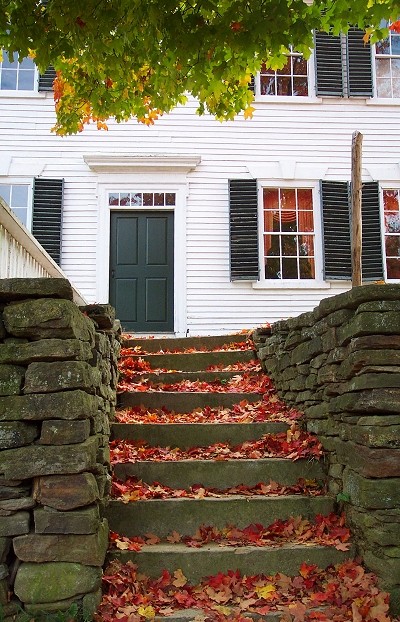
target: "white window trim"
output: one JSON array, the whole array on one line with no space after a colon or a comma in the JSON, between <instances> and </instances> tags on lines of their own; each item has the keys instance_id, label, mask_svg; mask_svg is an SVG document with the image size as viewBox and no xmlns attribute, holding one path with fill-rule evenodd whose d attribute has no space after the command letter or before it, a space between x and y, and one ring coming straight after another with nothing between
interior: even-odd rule
<instances>
[{"instance_id":1,"label":"white window trim","mask_svg":"<svg viewBox=\"0 0 400 622\"><path fill-rule=\"evenodd\" d=\"M390 97L386 98L382 97L378 97L377 92L377 86L376 63L376 57L383 58L385 55L377 55L375 44L372 47L372 69L373 83L374 93L373 97L366 100L368 105L372 105L387 106L393 105L398 106L400 103L400 97ZM388 58L392 58L392 55L387 55Z\"/></svg>"},{"instance_id":2,"label":"white window trim","mask_svg":"<svg viewBox=\"0 0 400 622\"><path fill-rule=\"evenodd\" d=\"M261 289L265 290L272 289L283 289L287 290L292 289L298 290L319 289L330 289L331 283L323 280L323 240L322 233L321 200L319 182L315 180L306 181L304 180L266 180L260 179L258 182L258 195L259 241L259 253L260 279L252 284L253 289ZM311 188L313 197L314 230L315 274L315 279L265 279L264 274L264 260L263 237L264 226L263 211L263 188L280 188Z\"/></svg>"},{"instance_id":3,"label":"white window trim","mask_svg":"<svg viewBox=\"0 0 400 622\"><path fill-rule=\"evenodd\" d=\"M37 67L35 64L34 88L31 90L5 90L0 90L0 97L7 98L14 98L12 97L21 98L46 98L46 93L42 91L39 91L39 72Z\"/></svg>"},{"instance_id":4,"label":"white window trim","mask_svg":"<svg viewBox=\"0 0 400 622\"><path fill-rule=\"evenodd\" d=\"M174 333L178 336L185 336L187 327L186 292L186 209L187 183L171 181L171 175L168 181L157 180L157 176L151 175L146 183L142 175L115 175L106 180L104 178L99 181L98 188L98 235L96 268L97 276L97 299L107 303L109 299L110 229L110 211L165 211L174 212ZM176 206L138 206L126 207L108 205L108 194L114 192L127 192L127 191L150 192L174 192L176 196Z\"/></svg>"},{"instance_id":5,"label":"white window trim","mask_svg":"<svg viewBox=\"0 0 400 622\"><path fill-rule=\"evenodd\" d=\"M27 221L26 228L30 233L32 230L33 204L33 181L32 177L27 178L25 177L19 177L1 176L0 174L0 185L28 185L27 214Z\"/></svg>"}]
</instances>

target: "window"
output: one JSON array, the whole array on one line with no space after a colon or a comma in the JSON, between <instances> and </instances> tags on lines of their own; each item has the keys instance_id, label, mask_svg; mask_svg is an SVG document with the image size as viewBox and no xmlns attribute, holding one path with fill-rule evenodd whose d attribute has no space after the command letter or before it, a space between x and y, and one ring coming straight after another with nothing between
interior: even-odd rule
<instances>
[{"instance_id":1,"label":"window","mask_svg":"<svg viewBox=\"0 0 400 622\"><path fill-rule=\"evenodd\" d=\"M137 192L133 191L131 192L121 192L109 193L109 206L114 207L166 207L175 206L176 202L176 193L150 192Z\"/></svg>"},{"instance_id":2,"label":"window","mask_svg":"<svg viewBox=\"0 0 400 622\"><path fill-rule=\"evenodd\" d=\"M20 61L18 59L18 54L14 52L13 56L3 50L3 58L0 64L0 90L15 91L33 91L36 87L36 68L32 59L28 58L25 58Z\"/></svg>"},{"instance_id":3,"label":"window","mask_svg":"<svg viewBox=\"0 0 400 622\"><path fill-rule=\"evenodd\" d=\"M313 194L311 188L263 188L263 220L264 224L263 241L265 279L315 279L314 239Z\"/></svg>"},{"instance_id":4,"label":"window","mask_svg":"<svg viewBox=\"0 0 400 622\"><path fill-rule=\"evenodd\" d=\"M391 31L388 37L375 45L376 90L377 97L388 98L400 97L400 34L396 32ZM386 27L389 23L385 21L381 26Z\"/></svg>"},{"instance_id":5,"label":"window","mask_svg":"<svg viewBox=\"0 0 400 622\"><path fill-rule=\"evenodd\" d=\"M308 65L307 61L301 54L291 51L285 65L282 69L274 71L274 70L267 68L264 63L260 72L260 94L270 96L308 96Z\"/></svg>"},{"instance_id":6,"label":"window","mask_svg":"<svg viewBox=\"0 0 400 622\"><path fill-rule=\"evenodd\" d=\"M16 185L18 184L0 184L0 195L12 210L24 226L30 229L31 224L30 219L30 186L27 184Z\"/></svg>"},{"instance_id":7,"label":"window","mask_svg":"<svg viewBox=\"0 0 400 622\"><path fill-rule=\"evenodd\" d=\"M384 227L384 249L387 279L400 279L400 189L383 189Z\"/></svg>"}]
</instances>

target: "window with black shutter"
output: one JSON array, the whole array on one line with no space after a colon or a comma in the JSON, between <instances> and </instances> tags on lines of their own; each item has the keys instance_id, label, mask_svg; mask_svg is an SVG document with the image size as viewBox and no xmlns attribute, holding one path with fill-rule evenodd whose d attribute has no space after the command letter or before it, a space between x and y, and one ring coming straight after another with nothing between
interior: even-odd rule
<instances>
[{"instance_id":1,"label":"window with black shutter","mask_svg":"<svg viewBox=\"0 0 400 622\"><path fill-rule=\"evenodd\" d=\"M53 83L56 76L56 72L53 67L49 67L44 73L39 75L39 79L38 90L41 91L53 91Z\"/></svg>"},{"instance_id":2,"label":"window with black shutter","mask_svg":"<svg viewBox=\"0 0 400 622\"><path fill-rule=\"evenodd\" d=\"M351 280L352 274L351 251L350 208L350 186L349 182L321 181L321 190L323 225L324 280ZM362 196L362 231L363 235L362 250L362 275L364 281L373 280L379 280L383 278L382 244L380 218L379 186L377 182L363 183Z\"/></svg>"},{"instance_id":3,"label":"window with black shutter","mask_svg":"<svg viewBox=\"0 0 400 622\"><path fill-rule=\"evenodd\" d=\"M60 264L61 246L62 213L63 199L63 179L34 178L33 197L32 233L43 247L54 260L58 264Z\"/></svg>"},{"instance_id":4,"label":"window with black shutter","mask_svg":"<svg viewBox=\"0 0 400 622\"><path fill-rule=\"evenodd\" d=\"M346 35L332 35L322 32L316 32L315 38L316 94L320 96L355 97L373 97L372 58L371 45L364 42L364 31L360 29L351 27Z\"/></svg>"},{"instance_id":5,"label":"window with black shutter","mask_svg":"<svg viewBox=\"0 0 400 622\"><path fill-rule=\"evenodd\" d=\"M259 264L258 209L257 181L252 179L237 179L229 181L229 207L230 257L230 277L232 281L239 280L257 281L259 277Z\"/></svg>"}]
</instances>

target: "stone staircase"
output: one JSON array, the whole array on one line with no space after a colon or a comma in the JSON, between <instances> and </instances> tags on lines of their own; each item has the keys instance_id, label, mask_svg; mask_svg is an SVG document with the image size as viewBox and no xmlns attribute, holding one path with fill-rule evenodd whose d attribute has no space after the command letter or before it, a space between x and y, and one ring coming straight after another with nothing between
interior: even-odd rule
<instances>
[{"instance_id":1,"label":"stone staircase","mask_svg":"<svg viewBox=\"0 0 400 622\"><path fill-rule=\"evenodd\" d=\"M278 519L284 520L297 515L310 520L319 514L326 515L334 511L335 500L327 494L316 496L306 494L252 495L231 494L226 496L183 497L153 498L126 503L113 499L106 511L111 530L126 538L148 538L148 534L155 534L161 540L151 544L143 544L139 550L109 549L109 560L132 561L142 573L154 578L167 569L171 574L179 568L190 582L198 582L204 577L235 569L246 575L282 573L291 576L297 575L301 564L316 564L320 569L343 561L354 553L307 542L282 544L278 546L223 546L211 541L200 547L165 540L174 532L189 537L202 526L211 525L221 530L230 524L241 530L251 524L269 525ZM242 374L235 366L255 360L254 352L246 344L246 335L176 339L125 340L121 366L140 360L142 367L150 365L151 371L130 378L137 383L144 378L150 381L152 390L123 391L119 397L119 410L124 413L132 407L142 406L151 411L154 423L113 423L111 436L114 441L143 441L153 447L188 448L221 443L239 444L260 438L264 435L286 432L294 426L284 415L265 420L235 423L212 419L209 423L204 416L208 409L223 407L227 413L246 400L250 404L277 400L272 391L264 395L253 392L207 392L190 390L190 381L229 383L230 379ZM197 483L206 488L228 489L239 485L254 486L262 482L277 482L281 485L293 486L301 479L307 482L316 480L322 485L325 480L323 460L277 458L193 459L173 460L169 454L168 460L142 460L117 462L113 468L114 477L123 482L132 476L151 485L155 482L174 489L187 489ZM187 380L187 389L158 391L158 384L171 384ZM166 411L172 411L179 422L160 423ZM234 366L231 371L206 371L210 365ZM271 614L267 620L281 620ZM181 413L192 413L189 417Z\"/></svg>"}]
</instances>

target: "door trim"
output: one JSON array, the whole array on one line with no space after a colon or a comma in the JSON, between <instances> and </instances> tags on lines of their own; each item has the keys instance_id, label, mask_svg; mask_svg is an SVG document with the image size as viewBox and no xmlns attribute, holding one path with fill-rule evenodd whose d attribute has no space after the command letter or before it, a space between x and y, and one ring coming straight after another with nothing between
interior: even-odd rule
<instances>
[{"instance_id":1,"label":"door trim","mask_svg":"<svg viewBox=\"0 0 400 622\"><path fill-rule=\"evenodd\" d=\"M143 180L145 175L104 175L99 179L98 188L98 227L96 273L97 288L96 286L97 299L99 303L107 303L109 299L110 230L110 208L108 204L108 193L115 191L159 192L163 191L176 193L176 203L175 208L163 208L167 211L174 211L174 335L179 336L185 336L187 327L186 241L186 209L187 183L178 183L171 181L171 176L161 175L165 181L154 181L154 175L149 176L147 182ZM127 211L139 211L137 206L131 209L127 208ZM149 207L145 206L142 211L150 211ZM154 211L163 211L158 206ZM119 205L116 211L122 211Z\"/></svg>"}]
</instances>

